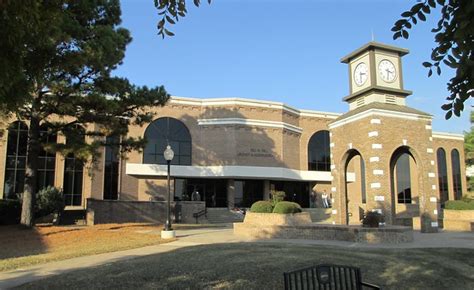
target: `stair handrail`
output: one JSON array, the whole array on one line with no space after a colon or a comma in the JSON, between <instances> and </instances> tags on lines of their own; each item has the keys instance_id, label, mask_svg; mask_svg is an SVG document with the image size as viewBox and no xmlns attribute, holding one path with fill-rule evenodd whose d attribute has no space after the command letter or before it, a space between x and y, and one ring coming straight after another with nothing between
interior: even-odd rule
<instances>
[{"instance_id":1,"label":"stair handrail","mask_svg":"<svg viewBox=\"0 0 474 290\"><path fill-rule=\"evenodd\" d=\"M204 215L207 219L207 208L204 208L203 210L193 213L193 217L196 218L196 224L198 224L198 221L199 217L203 216Z\"/></svg>"}]
</instances>

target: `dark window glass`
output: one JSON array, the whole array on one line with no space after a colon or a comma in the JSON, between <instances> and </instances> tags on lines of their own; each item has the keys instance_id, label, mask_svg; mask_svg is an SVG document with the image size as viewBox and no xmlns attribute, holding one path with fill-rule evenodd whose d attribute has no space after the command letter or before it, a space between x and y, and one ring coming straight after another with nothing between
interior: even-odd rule
<instances>
[{"instance_id":1,"label":"dark window glass","mask_svg":"<svg viewBox=\"0 0 474 290\"><path fill-rule=\"evenodd\" d=\"M168 144L169 144L174 152L174 157L170 164L177 165L191 165L191 136L186 126L181 121L167 117L154 120L147 128L145 132L145 137L147 140L147 144L144 150L144 163L155 164L166 164L163 154Z\"/></svg>"},{"instance_id":2,"label":"dark window glass","mask_svg":"<svg viewBox=\"0 0 474 290\"><path fill-rule=\"evenodd\" d=\"M28 129L27 125L19 121L11 123L8 129L7 152L6 160L4 190L3 194L5 199L13 199L17 198L17 195L23 192L27 151Z\"/></svg>"},{"instance_id":3,"label":"dark window glass","mask_svg":"<svg viewBox=\"0 0 474 290\"><path fill-rule=\"evenodd\" d=\"M360 158L360 162L361 162L360 166L361 174L361 197L362 203L366 204L366 188L365 171L365 165L364 161L361 156Z\"/></svg>"},{"instance_id":4,"label":"dark window glass","mask_svg":"<svg viewBox=\"0 0 474 290\"><path fill-rule=\"evenodd\" d=\"M235 193L234 202L236 207L250 207L255 202L263 199L263 180L235 180Z\"/></svg>"},{"instance_id":5,"label":"dark window glass","mask_svg":"<svg viewBox=\"0 0 474 290\"><path fill-rule=\"evenodd\" d=\"M454 197L457 201L458 200L462 198L462 187L461 178L460 159L458 150L454 149L451 152L452 169L453 175L453 183Z\"/></svg>"},{"instance_id":6,"label":"dark window glass","mask_svg":"<svg viewBox=\"0 0 474 290\"><path fill-rule=\"evenodd\" d=\"M438 176L438 180L440 196L440 202L443 203L449 200L448 189L448 178L447 171L446 154L444 149L440 147L437 151L437 160Z\"/></svg>"},{"instance_id":7,"label":"dark window glass","mask_svg":"<svg viewBox=\"0 0 474 290\"><path fill-rule=\"evenodd\" d=\"M76 158L75 153L69 153L66 157L65 161L64 170L64 178L63 189L65 201L66 206L80 206L82 203L82 195L83 173L84 162ZM80 142L85 142L84 135L84 131L82 128L75 131L80 133L71 135L71 138L67 138L66 141L67 143Z\"/></svg>"},{"instance_id":8,"label":"dark window glass","mask_svg":"<svg viewBox=\"0 0 474 290\"><path fill-rule=\"evenodd\" d=\"M103 198L107 200L118 200L118 187L119 165L119 150L120 136L110 136L106 138L105 155L104 178L104 189Z\"/></svg>"},{"instance_id":9,"label":"dark window glass","mask_svg":"<svg viewBox=\"0 0 474 290\"><path fill-rule=\"evenodd\" d=\"M41 126L40 131L40 141L41 145L39 154L38 175L37 179L38 181L38 191L48 186L54 186L55 167L56 157L56 153L51 151L47 150L47 144L53 144L57 142L57 134L51 131L45 126Z\"/></svg>"},{"instance_id":10,"label":"dark window glass","mask_svg":"<svg viewBox=\"0 0 474 290\"><path fill-rule=\"evenodd\" d=\"M309 183L305 182L280 181L279 181L270 181L270 192L281 191L285 192L285 201L291 201L297 203L304 208L308 208L310 205Z\"/></svg>"},{"instance_id":11,"label":"dark window glass","mask_svg":"<svg viewBox=\"0 0 474 290\"><path fill-rule=\"evenodd\" d=\"M404 152L398 159L396 163L396 181L397 189L398 203L411 203L411 189L410 166L410 155Z\"/></svg>"},{"instance_id":12,"label":"dark window glass","mask_svg":"<svg viewBox=\"0 0 474 290\"><path fill-rule=\"evenodd\" d=\"M313 171L330 171L330 158L329 131L319 131L314 134L310 139L308 146L308 170Z\"/></svg>"}]
</instances>

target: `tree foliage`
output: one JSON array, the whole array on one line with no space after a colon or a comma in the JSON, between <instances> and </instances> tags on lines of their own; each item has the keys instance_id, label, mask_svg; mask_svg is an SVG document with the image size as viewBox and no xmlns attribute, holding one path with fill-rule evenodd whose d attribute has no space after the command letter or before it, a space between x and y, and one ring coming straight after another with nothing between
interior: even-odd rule
<instances>
[{"instance_id":1,"label":"tree foliage","mask_svg":"<svg viewBox=\"0 0 474 290\"><path fill-rule=\"evenodd\" d=\"M161 20L157 23L158 33L163 38L166 36L174 36L174 33L169 30L164 26L168 25L172 25L179 21L180 17L185 17L188 12L186 8L186 0L154 0L154 4L157 9L160 16L161 16ZM201 3L201 0L193 0L193 4L197 7L199 7ZM206 0L210 4L212 0Z\"/></svg>"},{"instance_id":2,"label":"tree foliage","mask_svg":"<svg viewBox=\"0 0 474 290\"><path fill-rule=\"evenodd\" d=\"M120 65L125 55L125 49L132 39L128 30L119 27L121 14L119 0L84 0L80 1L68 0L6 0L0 2L0 98L2 111L29 123L28 146L22 214L22 224L32 226L32 212L35 201L38 155L41 145L48 145L47 150L61 152L65 155L73 151L77 157L85 160L96 155L98 147L105 145L105 136L114 135L126 136L130 124L141 125L152 120L151 110L142 110L148 106L164 105L169 96L163 87L148 88L133 85L127 79L111 76L111 72ZM68 142L64 144L41 144L40 125L48 128L48 134L63 134ZM144 139L124 137L121 139L122 150L127 151L141 148L144 144Z\"/></svg>"},{"instance_id":3,"label":"tree foliage","mask_svg":"<svg viewBox=\"0 0 474 290\"><path fill-rule=\"evenodd\" d=\"M426 17L435 9L440 9L441 15L436 27L431 30L435 35L435 41L438 45L432 50L431 57L431 61L424 62L423 66L427 68L429 78L435 72L440 75L442 65L455 70L455 76L448 81L447 86L450 93L445 104L441 108L446 111L445 119L451 118L453 114L459 117L464 108L465 101L474 96L474 1L468 0L425 0L425 1L417 3L409 10L402 13L402 18L395 23L392 31L394 32L393 39L402 38L408 39L409 35L409 30L420 21L426 21Z\"/></svg>"},{"instance_id":4,"label":"tree foliage","mask_svg":"<svg viewBox=\"0 0 474 290\"><path fill-rule=\"evenodd\" d=\"M465 133L465 154L466 164L469 165L474 165L474 112L471 111L470 117L471 127L470 131Z\"/></svg>"}]
</instances>

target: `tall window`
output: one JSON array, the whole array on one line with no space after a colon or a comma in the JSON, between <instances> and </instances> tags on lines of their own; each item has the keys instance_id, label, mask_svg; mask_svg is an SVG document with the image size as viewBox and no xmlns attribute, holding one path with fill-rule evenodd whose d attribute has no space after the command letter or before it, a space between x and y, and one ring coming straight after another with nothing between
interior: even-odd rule
<instances>
[{"instance_id":1,"label":"tall window","mask_svg":"<svg viewBox=\"0 0 474 290\"><path fill-rule=\"evenodd\" d=\"M57 134L50 131L47 127L43 125L40 129L40 141L42 145L40 148L39 156L38 173L38 185L38 191L48 186L54 186L56 156L56 152L48 152L46 146L47 144L56 143L57 141Z\"/></svg>"},{"instance_id":2,"label":"tall window","mask_svg":"<svg viewBox=\"0 0 474 290\"><path fill-rule=\"evenodd\" d=\"M446 155L445 151L442 147L437 150L437 159L438 177L438 181L440 196L440 202L443 203L449 200L448 187L448 179L447 170Z\"/></svg>"},{"instance_id":3,"label":"tall window","mask_svg":"<svg viewBox=\"0 0 474 290\"><path fill-rule=\"evenodd\" d=\"M104 178L104 189L103 198L106 200L118 200L118 184L119 168L120 164L119 159L119 148L120 136L110 136L106 138L105 155Z\"/></svg>"},{"instance_id":4,"label":"tall window","mask_svg":"<svg viewBox=\"0 0 474 290\"><path fill-rule=\"evenodd\" d=\"M404 152L398 159L396 163L396 184L398 200L398 203L412 203L411 194L410 159L410 155Z\"/></svg>"},{"instance_id":5,"label":"tall window","mask_svg":"<svg viewBox=\"0 0 474 290\"><path fill-rule=\"evenodd\" d=\"M360 176L361 182L361 200L365 205L367 198L366 191L366 187L365 168L365 163L361 156L360 159L360 166L361 174L360 172L361 178Z\"/></svg>"},{"instance_id":6,"label":"tall window","mask_svg":"<svg viewBox=\"0 0 474 290\"><path fill-rule=\"evenodd\" d=\"M453 177L453 183L454 197L457 201L458 200L462 198L462 190L461 177L460 160L459 153L457 149L453 149L451 152L452 169Z\"/></svg>"},{"instance_id":7,"label":"tall window","mask_svg":"<svg viewBox=\"0 0 474 290\"><path fill-rule=\"evenodd\" d=\"M8 129L7 151L4 184L4 198L9 199L17 198L17 195L23 192L24 186L25 172L27 152L28 128L26 124L19 121L11 123Z\"/></svg>"},{"instance_id":8,"label":"tall window","mask_svg":"<svg viewBox=\"0 0 474 290\"><path fill-rule=\"evenodd\" d=\"M63 190L64 194L65 202L66 206L80 206L82 203L82 195L83 173L84 162L76 157L74 153L69 153L66 157L65 161ZM66 137L66 142L70 144L75 144L77 142L85 142L84 137L84 131L82 128L75 131L79 131L79 134L76 133Z\"/></svg>"},{"instance_id":9,"label":"tall window","mask_svg":"<svg viewBox=\"0 0 474 290\"><path fill-rule=\"evenodd\" d=\"M310 139L308 146L308 170L313 171L330 171L330 156L329 135L329 131L323 130L325 131L319 131L314 134Z\"/></svg>"},{"instance_id":10,"label":"tall window","mask_svg":"<svg viewBox=\"0 0 474 290\"><path fill-rule=\"evenodd\" d=\"M147 128L145 132L145 137L147 140L147 144L144 150L144 163L155 164L166 164L166 161L163 156L163 153L169 143L175 154L171 164L178 165L191 165L191 136L186 126L180 121L173 118L165 117L153 121Z\"/></svg>"}]
</instances>

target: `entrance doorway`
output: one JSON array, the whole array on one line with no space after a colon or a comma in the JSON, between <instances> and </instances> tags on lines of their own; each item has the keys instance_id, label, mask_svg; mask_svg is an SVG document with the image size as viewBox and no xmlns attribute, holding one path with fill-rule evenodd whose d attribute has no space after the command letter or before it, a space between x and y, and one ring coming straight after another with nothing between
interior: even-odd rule
<instances>
[{"instance_id":1,"label":"entrance doorway","mask_svg":"<svg viewBox=\"0 0 474 290\"><path fill-rule=\"evenodd\" d=\"M175 200L192 200L192 196L193 192L198 192L200 201L205 201L207 207L227 207L227 180L223 179L175 179Z\"/></svg>"}]
</instances>

